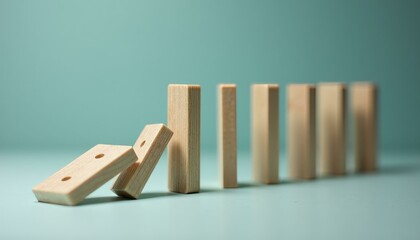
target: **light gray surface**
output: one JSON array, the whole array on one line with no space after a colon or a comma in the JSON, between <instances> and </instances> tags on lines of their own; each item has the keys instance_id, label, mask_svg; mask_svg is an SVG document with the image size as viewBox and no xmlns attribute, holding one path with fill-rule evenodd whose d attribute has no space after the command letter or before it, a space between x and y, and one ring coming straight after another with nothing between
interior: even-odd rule
<instances>
[{"instance_id":1,"label":"light gray surface","mask_svg":"<svg viewBox=\"0 0 420 240\"><path fill-rule=\"evenodd\" d=\"M163 238L184 239L281 239L420 239L420 153L383 153L381 157L381 169L377 174L363 175L350 174L344 177L334 178L321 178L314 181L302 182L290 182L286 181L286 164L282 155L281 170L282 183L277 185L257 186L250 184L250 159L248 153L239 153L239 179L242 184L239 189L222 190L218 186L216 153L202 153L202 193L186 195L166 193L167 165L166 155L162 158L148 183L140 200L119 200L109 189L111 181L95 192L80 206L72 207L38 203L31 191L32 187L77 157L80 153L41 152L25 153L10 153L2 152L0 156L0 179L2 183L1 200L1 210L0 239L32 238L73 239L85 239L90 236L112 239L119 237L133 237L137 239Z\"/></svg>"}]
</instances>

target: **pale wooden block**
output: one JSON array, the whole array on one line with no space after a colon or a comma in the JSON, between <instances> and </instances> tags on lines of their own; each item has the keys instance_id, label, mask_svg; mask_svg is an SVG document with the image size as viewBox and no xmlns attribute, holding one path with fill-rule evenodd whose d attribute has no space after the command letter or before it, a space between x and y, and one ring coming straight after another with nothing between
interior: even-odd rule
<instances>
[{"instance_id":1,"label":"pale wooden block","mask_svg":"<svg viewBox=\"0 0 420 240\"><path fill-rule=\"evenodd\" d=\"M279 183L279 88L278 84L254 84L252 87L252 102L251 106L252 124L252 147L253 169L253 174L255 181L267 184Z\"/></svg>"},{"instance_id":2,"label":"pale wooden block","mask_svg":"<svg viewBox=\"0 0 420 240\"><path fill-rule=\"evenodd\" d=\"M133 147L138 159L135 163L121 173L111 189L118 195L124 197L138 199L144 187L173 134L172 131L163 124L153 124L151 125L146 125Z\"/></svg>"},{"instance_id":3,"label":"pale wooden block","mask_svg":"<svg viewBox=\"0 0 420 240\"><path fill-rule=\"evenodd\" d=\"M322 83L318 85L317 94L318 98L317 103L318 131L318 149L320 165L320 171L322 175L342 175L346 173L346 85L339 83Z\"/></svg>"},{"instance_id":4,"label":"pale wooden block","mask_svg":"<svg viewBox=\"0 0 420 240\"><path fill-rule=\"evenodd\" d=\"M354 152L356 171L365 172L375 171L377 167L376 165L377 159L377 87L371 83L357 83L352 85L351 90L351 110L354 127L353 129L354 137L354 142L355 154Z\"/></svg>"},{"instance_id":5,"label":"pale wooden block","mask_svg":"<svg viewBox=\"0 0 420 240\"><path fill-rule=\"evenodd\" d=\"M132 147L128 146L105 145L99 144L89 150L69 164L33 188L33 192L38 200L38 201L65 205L75 205L81 202L88 195L136 161L137 157Z\"/></svg>"},{"instance_id":6,"label":"pale wooden block","mask_svg":"<svg viewBox=\"0 0 420 240\"><path fill-rule=\"evenodd\" d=\"M290 84L287 89L287 131L288 159L288 168L289 178L294 179L314 179L316 176L316 164L315 127L315 95L316 93L314 85L306 84Z\"/></svg>"},{"instance_id":7,"label":"pale wooden block","mask_svg":"<svg viewBox=\"0 0 420 240\"><path fill-rule=\"evenodd\" d=\"M170 84L168 87L168 127L172 130L174 134L168 146L168 166L169 174L168 185L169 191L181 193L192 193L200 191L200 91L200 85L186 85Z\"/></svg>"},{"instance_id":8,"label":"pale wooden block","mask_svg":"<svg viewBox=\"0 0 420 240\"><path fill-rule=\"evenodd\" d=\"M218 88L218 116L219 122L218 126L219 134L219 163L222 186L225 188L233 188L237 187L237 146L236 101L236 84L221 84Z\"/></svg>"}]
</instances>

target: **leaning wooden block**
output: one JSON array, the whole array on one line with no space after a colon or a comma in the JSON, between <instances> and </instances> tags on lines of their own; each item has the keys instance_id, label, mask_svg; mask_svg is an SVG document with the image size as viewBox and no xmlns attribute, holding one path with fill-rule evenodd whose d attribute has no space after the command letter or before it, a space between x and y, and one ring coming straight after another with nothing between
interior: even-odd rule
<instances>
[{"instance_id":1,"label":"leaning wooden block","mask_svg":"<svg viewBox=\"0 0 420 240\"><path fill-rule=\"evenodd\" d=\"M221 84L218 88L218 114L219 122L218 126L219 132L219 163L222 186L225 188L233 188L237 187L237 147L236 102L236 84Z\"/></svg>"},{"instance_id":2,"label":"leaning wooden block","mask_svg":"<svg viewBox=\"0 0 420 240\"><path fill-rule=\"evenodd\" d=\"M344 84L336 83L322 83L318 85L317 94L318 97L317 102L318 130L318 149L320 164L320 170L322 175L342 175L346 173L346 87Z\"/></svg>"},{"instance_id":3,"label":"leaning wooden block","mask_svg":"<svg viewBox=\"0 0 420 240\"><path fill-rule=\"evenodd\" d=\"M312 179L316 177L316 166L315 143L315 86L308 84L290 84L287 89L287 124L288 130L287 134L288 156L288 163L289 177L292 179Z\"/></svg>"},{"instance_id":4,"label":"leaning wooden block","mask_svg":"<svg viewBox=\"0 0 420 240\"><path fill-rule=\"evenodd\" d=\"M92 148L69 164L32 189L38 201L66 205L75 205L81 202L88 195L136 161L137 157L132 147L127 146L104 145L100 144Z\"/></svg>"},{"instance_id":5,"label":"leaning wooden block","mask_svg":"<svg viewBox=\"0 0 420 240\"><path fill-rule=\"evenodd\" d=\"M351 90L351 110L354 127L353 129L354 133L354 142L355 154L354 152L356 171L367 172L376 170L377 128L377 87L371 83L357 83L352 85Z\"/></svg>"},{"instance_id":6,"label":"leaning wooden block","mask_svg":"<svg viewBox=\"0 0 420 240\"><path fill-rule=\"evenodd\" d=\"M192 193L200 191L200 85L183 85L171 84L168 88L168 127L172 130L174 134L168 146L168 167L169 172L168 187L170 191L181 193Z\"/></svg>"},{"instance_id":7,"label":"leaning wooden block","mask_svg":"<svg viewBox=\"0 0 420 240\"><path fill-rule=\"evenodd\" d=\"M139 196L156 165L162 154L173 134L171 130L162 124L155 124L151 125L147 125L143 130L133 147L138 159L135 163L121 173L111 189L118 195L124 197L137 199Z\"/></svg>"},{"instance_id":8,"label":"leaning wooden block","mask_svg":"<svg viewBox=\"0 0 420 240\"><path fill-rule=\"evenodd\" d=\"M279 101L279 86L276 84L254 84L252 87L252 111L252 145L253 167L253 175L255 180L266 184L279 183Z\"/></svg>"}]
</instances>

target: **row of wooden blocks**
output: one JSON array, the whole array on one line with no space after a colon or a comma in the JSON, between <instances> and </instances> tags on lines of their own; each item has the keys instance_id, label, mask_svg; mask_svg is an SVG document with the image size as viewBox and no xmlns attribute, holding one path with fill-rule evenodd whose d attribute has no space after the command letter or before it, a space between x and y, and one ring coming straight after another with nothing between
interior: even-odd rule
<instances>
[{"instance_id":1,"label":"row of wooden blocks","mask_svg":"<svg viewBox=\"0 0 420 240\"><path fill-rule=\"evenodd\" d=\"M147 125L133 146L97 145L33 188L37 201L68 205L75 205L81 202L91 193L115 176L119 174L111 190L121 197L138 198L164 150L168 144L168 191L183 193L200 192L200 121L201 91L199 85L181 85L171 84L168 88L168 127L162 124ZM346 85L336 83L326 83L317 85L301 84L290 84L287 89L288 158L289 178L296 179L312 179L316 177L316 149L318 149L319 167L323 175L340 175L346 172L345 160L346 156ZM251 112L252 118L252 155L254 180L266 184L277 183L279 179L279 86L275 84L254 84L252 88ZM376 169L376 105L377 91L375 85L368 83L359 83L351 85L351 109L354 125L356 169L360 171L371 171ZM236 84L223 84L218 86L219 142L219 156L222 187L237 187L237 147ZM316 132L316 114L318 128Z\"/></svg>"},{"instance_id":2,"label":"row of wooden blocks","mask_svg":"<svg viewBox=\"0 0 420 240\"><path fill-rule=\"evenodd\" d=\"M312 84L291 84L287 86L287 152L288 178L305 180L317 178L317 165L321 175L342 175L346 173L347 120L347 85L340 83L321 83L316 85ZM252 160L254 180L261 183L270 184L279 183L279 84L254 84L251 89L251 108ZM350 106L353 125L353 145L356 171L361 172L370 172L376 170L377 126L377 89L376 84L365 82L351 84L350 89ZM222 183L224 187L237 187L236 162L236 85L219 85L219 142Z\"/></svg>"}]
</instances>

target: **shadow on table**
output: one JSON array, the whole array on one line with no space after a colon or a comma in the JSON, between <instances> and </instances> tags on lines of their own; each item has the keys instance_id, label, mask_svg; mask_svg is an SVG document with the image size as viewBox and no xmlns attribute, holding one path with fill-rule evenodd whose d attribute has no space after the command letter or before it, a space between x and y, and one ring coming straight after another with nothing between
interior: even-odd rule
<instances>
[{"instance_id":1,"label":"shadow on table","mask_svg":"<svg viewBox=\"0 0 420 240\"><path fill-rule=\"evenodd\" d=\"M405 165L401 165L387 166L382 166L378 169L376 173L379 174L403 174L416 172L420 172L420 165L418 164L409 164Z\"/></svg>"},{"instance_id":2,"label":"shadow on table","mask_svg":"<svg viewBox=\"0 0 420 240\"><path fill-rule=\"evenodd\" d=\"M224 189L212 188L200 188L200 192L198 193L210 193L219 192L223 190Z\"/></svg>"},{"instance_id":3,"label":"shadow on table","mask_svg":"<svg viewBox=\"0 0 420 240\"><path fill-rule=\"evenodd\" d=\"M267 184L255 182L239 182L238 184L238 188L253 188L264 187L268 187L281 186L286 184L288 185L293 183L308 182L312 180L300 180L282 179L284 178L280 179L278 183L273 183Z\"/></svg>"},{"instance_id":4,"label":"shadow on table","mask_svg":"<svg viewBox=\"0 0 420 240\"><path fill-rule=\"evenodd\" d=\"M139 199L131 199L119 197L118 196L94 197L85 199L79 206L87 205L100 204L116 202L122 202L127 201L125 202L131 201L142 200L161 197L173 196L177 195L177 194L169 192L150 192L148 193L143 193L141 194Z\"/></svg>"},{"instance_id":5,"label":"shadow on table","mask_svg":"<svg viewBox=\"0 0 420 240\"><path fill-rule=\"evenodd\" d=\"M405 164L401 165L399 163L398 165L394 165L380 166L376 171L366 172L358 172L354 170L349 171L348 170L346 174L342 175L319 176L318 175L317 179L322 180L330 180L330 179L334 180L357 177L372 177L384 175L399 175L404 174L419 173L420 171L420 164Z\"/></svg>"},{"instance_id":6,"label":"shadow on table","mask_svg":"<svg viewBox=\"0 0 420 240\"><path fill-rule=\"evenodd\" d=\"M147 199L161 197L175 196L177 195L176 193L168 192L151 192L149 193L142 193L140 196L140 200L145 199Z\"/></svg>"},{"instance_id":7,"label":"shadow on table","mask_svg":"<svg viewBox=\"0 0 420 240\"><path fill-rule=\"evenodd\" d=\"M111 197L107 196L105 197L93 197L85 199L79 206L89 205L96 204L101 204L105 203L118 202L126 200L128 200L120 197L114 196Z\"/></svg>"},{"instance_id":8,"label":"shadow on table","mask_svg":"<svg viewBox=\"0 0 420 240\"><path fill-rule=\"evenodd\" d=\"M420 164L408 164L404 165L399 165L381 166L377 171L368 173L348 172L348 174L339 176L318 176L315 180L325 180L342 179L354 177L371 176L392 175L415 173L420 172ZM263 184L251 182L239 182L237 188L201 188L199 193L212 193L221 192L227 190L241 188L254 188L276 186L280 186L285 184L289 185L290 184L309 183L314 181L312 180L297 180L281 179L279 183L271 184ZM108 203L128 201L136 201L136 199L131 199L123 198L116 196L108 196L104 197L96 197L88 198L78 206L88 205ZM142 200L162 197L177 196L186 196L192 194L187 194L168 192L147 192L141 194L138 200Z\"/></svg>"}]
</instances>

